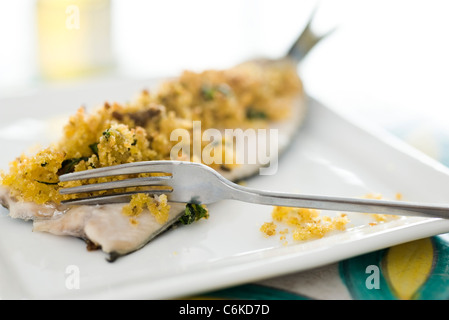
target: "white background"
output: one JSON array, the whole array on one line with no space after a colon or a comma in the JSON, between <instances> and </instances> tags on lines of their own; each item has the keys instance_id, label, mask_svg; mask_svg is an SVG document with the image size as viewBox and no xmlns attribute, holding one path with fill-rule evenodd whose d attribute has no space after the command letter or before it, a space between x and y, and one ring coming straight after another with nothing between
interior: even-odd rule
<instances>
[{"instance_id":1,"label":"white background","mask_svg":"<svg viewBox=\"0 0 449 320\"><path fill-rule=\"evenodd\" d=\"M426 135L448 131L449 101L449 2L442 0L415 1L411 0L324 0L320 1L266 0L234 0L220 1L196 0L134 1L111 0L111 30L116 69L104 76L139 78L150 78L174 75L185 69L223 68L255 56L277 57L282 55L301 31L314 8L318 8L313 25L314 31L325 32L337 26L336 31L315 48L303 63L300 70L308 92L328 104L368 118L387 127L396 127L400 124L411 124ZM0 96L16 95L47 84L39 75L36 59L36 4L34 0L0 1Z\"/></svg>"}]
</instances>

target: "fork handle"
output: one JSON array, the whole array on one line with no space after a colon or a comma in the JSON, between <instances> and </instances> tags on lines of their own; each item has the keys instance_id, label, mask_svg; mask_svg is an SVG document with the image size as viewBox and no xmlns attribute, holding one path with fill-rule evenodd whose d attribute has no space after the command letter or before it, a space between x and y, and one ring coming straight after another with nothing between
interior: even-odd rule
<instances>
[{"instance_id":1,"label":"fork handle","mask_svg":"<svg viewBox=\"0 0 449 320\"><path fill-rule=\"evenodd\" d=\"M361 199L340 197L311 195L284 193L263 191L237 185L230 186L233 190L231 193L231 199L252 203L275 206L297 207L346 212L356 212L382 214L439 218L449 218L449 206L442 204L427 204L398 201L367 199Z\"/></svg>"}]
</instances>

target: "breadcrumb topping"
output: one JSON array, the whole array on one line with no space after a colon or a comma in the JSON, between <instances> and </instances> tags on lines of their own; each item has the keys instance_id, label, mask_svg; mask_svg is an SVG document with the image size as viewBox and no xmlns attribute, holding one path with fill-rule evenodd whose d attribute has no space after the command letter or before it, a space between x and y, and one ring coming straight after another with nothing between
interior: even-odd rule
<instances>
[{"instance_id":1,"label":"breadcrumb topping","mask_svg":"<svg viewBox=\"0 0 449 320\"><path fill-rule=\"evenodd\" d=\"M227 128L264 127L271 121L288 117L293 101L302 91L302 84L296 72L295 64L287 61L275 61L262 63L250 62L225 70L210 70L199 73L186 71L179 78L167 81L154 92L143 90L137 98L127 104L106 103L89 114L82 107L69 120L63 130L62 138L57 143L32 155L23 155L10 163L9 173L0 172L0 184L9 187L11 196L19 201L35 202L39 204L56 203L73 198L76 195L60 195L58 191L60 187L71 187L87 183L95 183L106 182L116 178L93 179L83 182L78 181L59 183L59 176L66 173L91 169L139 161L164 160L170 159L170 151L177 141L170 141L170 134L175 129L192 130L192 121L197 120L201 121L203 130L210 128L222 129ZM211 167L218 169L219 165L212 163Z\"/></svg>"},{"instance_id":2,"label":"breadcrumb topping","mask_svg":"<svg viewBox=\"0 0 449 320\"><path fill-rule=\"evenodd\" d=\"M189 131L192 140L192 121L199 120L203 131L210 128L222 129L265 127L270 122L288 117L294 101L302 91L302 84L297 74L295 64L288 61L247 62L227 70L210 70L199 73L186 71L179 78L166 81L154 93L144 89L135 100L125 104L107 103L88 114L83 107L70 117L63 130L62 138L53 145L34 154L21 156L10 163L9 172L0 172L0 184L9 188L11 197L19 201L32 202L39 204L59 204L62 200L76 199L77 195L61 195L58 190L62 187L72 187L93 183L101 183L119 179L131 178L136 176L98 178L84 181L59 182L59 176L68 173L140 161L169 160L171 150L178 141L170 141L170 135L174 129L184 129ZM145 210L149 210L160 223L166 222L170 208L164 196L150 196L146 194L136 194L122 212L129 217L132 224L138 224L138 216ZM233 159L223 159L220 164L206 163L217 170L222 163L230 163ZM84 196L97 196L110 191L88 193ZM114 191L136 191L137 189L128 188ZM223 140L223 158L227 147ZM192 161L197 159L183 158L178 160ZM232 163L221 169L232 169ZM149 176L154 174L138 175Z\"/></svg>"},{"instance_id":3,"label":"breadcrumb topping","mask_svg":"<svg viewBox=\"0 0 449 320\"><path fill-rule=\"evenodd\" d=\"M145 209L148 209L151 214L155 217L157 222L161 224L165 223L168 219L170 207L167 200L167 196L165 194L159 195L152 195L141 193L132 196L130 203L124 206L122 210L125 215L130 217L130 221L134 224L138 223L136 219Z\"/></svg>"}]
</instances>

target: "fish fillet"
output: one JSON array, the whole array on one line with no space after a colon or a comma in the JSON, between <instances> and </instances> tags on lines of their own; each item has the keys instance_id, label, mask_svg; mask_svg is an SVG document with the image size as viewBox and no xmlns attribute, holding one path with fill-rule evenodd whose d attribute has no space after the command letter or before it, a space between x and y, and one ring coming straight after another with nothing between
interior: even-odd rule
<instances>
[{"instance_id":1,"label":"fish fillet","mask_svg":"<svg viewBox=\"0 0 449 320\"><path fill-rule=\"evenodd\" d=\"M108 255L108 260L113 261L118 257L128 254L141 248L162 232L174 225L185 210L185 204L169 203L171 207L167 223L162 224L158 223L153 215L146 208L136 219L137 223L131 224L128 216L124 215L122 211L125 204L116 204L92 206L79 206L69 207L61 205L39 205L35 203L18 201L11 196L8 188L0 186L0 205L9 209L9 216L14 219L33 220L33 231L46 232L60 236L70 236L84 239L92 247L99 248ZM268 128L278 130L278 152L275 156L280 155L289 145L304 121L306 113L305 97L301 94L292 108L292 115L287 119L278 123L274 123ZM232 181L238 181L258 174L260 168L267 164L257 163L253 164L243 164L228 170L218 170L222 175Z\"/></svg>"}]
</instances>

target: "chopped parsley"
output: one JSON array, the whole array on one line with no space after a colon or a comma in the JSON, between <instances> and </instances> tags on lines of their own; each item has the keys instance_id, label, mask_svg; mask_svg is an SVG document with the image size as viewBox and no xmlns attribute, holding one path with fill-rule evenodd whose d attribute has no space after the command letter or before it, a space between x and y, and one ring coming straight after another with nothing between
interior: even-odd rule
<instances>
[{"instance_id":1,"label":"chopped parsley","mask_svg":"<svg viewBox=\"0 0 449 320\"><path fill-rule=\"evenodd\" d=\"M64 160L61 165L61 167L56 174L61 175L73 172L76 165L80 163L82 161L87 161L90 159L87 157L82 157L78 158L75 158Z\"/></svg>"},{"instance_id":2,"label":"chopped parsley","mask_svg":"<svg viewBox=\"0 0 449 320\"><path fill-rule=\"evenodd\" d=\"M47 185L57 185L60 183L58 182L47 182L43 181L35 180L36 182Z\"/></svg>"},{"instance_id":3,"label":"chopped parsley","mask_svg":"<svg viewBox=\"0 0 449 320\"><path fill-rule=\"evenodd\" d=\"M257 110L253 107L249 106L246 110L246 118L251 120L260 119L267 119L268 117L268 116L265 112L258 110Z\"/></svg>"},{"instance_id":4,"label":"chopped parsley","mask_svg":"<svg viewBox=\"0 0 449 320\"><path fill-rule=\"evenodd\" d=\"M89 148L92 150L93 154L97 155L98 158L98 143L94 143L90 145L89 144Z\"/></svg>"},{"instance_id":5,"label":"chopped parsley","mask_svg":"<svg viewBox=\"0 0 449 320\"><path fill-rule=\"evenodd\" d=\"M204 100L209 101L213 100L215 95L216 89L212 87L207 85L203 85L201 88L201 94Z\"/></svg>"},{"instance_id":6,"label":"chopped parsley","mask_svg":"<svg viewBox=\"0 0 449 320\"><path fill-rule=\"evenodd\" d=\"M111 133L109 129L107 129L107 130L102 133L102 134L106 139L108 141L111 135Z\"/></svg>"},{"instance_id":7,"label":"chopped parsley","mask_svg":"<svg viewBox=\"0 0 449 320\"><path fill-rule=\"evenodd\" d=\"M220 84L216 86L204 85L201 88L201 96L202 96L204 100L209 101L213 100L215 97L216 93L220 93L226 97L230 96L232 91L232 89L226 84Z\"/></svg>"},{"instance_id":8,"label":"chopped parsley","mask_svg":"<svg viewBox=\"0 0 449 320\"><path fill-rule=\"evenodd\" d=\"M202 206L198 204L192 204L190 203L186 205L184 216L183 214L179 220L179 222L185 225L188 225L202 218L207 218L208 216L208 210L206 209Z\"/></svg>"}]
</instances>

